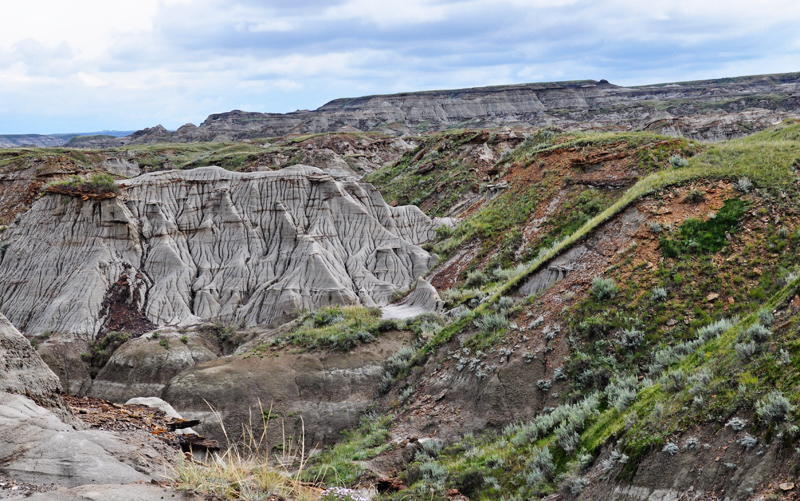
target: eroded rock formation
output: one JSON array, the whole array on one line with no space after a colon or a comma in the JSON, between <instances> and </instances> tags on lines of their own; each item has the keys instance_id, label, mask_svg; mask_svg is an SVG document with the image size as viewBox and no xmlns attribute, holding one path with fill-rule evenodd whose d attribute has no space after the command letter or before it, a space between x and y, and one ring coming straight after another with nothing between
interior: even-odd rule
<instances>
[{"instance_id":1,"label":"eroded rock formation","mask_svg":"<svg viewBox=\"0 0 800 501\"><path fill-rule=\"evenodd\" d=\"M189 123L172 133L159 125L122 138L96 142L95 146L106 146L163 142L224 141L338 131L380 131L392 134L414 133L459 127L486 128L508 126L555 126L568 128L628 130L640 128L685 136L694 139L714 141L742 136L768 127L800 112L798 93L800 74L792 73L632 87L617 86L603 80L524 84L335 99L316 110L303 110L286 114L234 111L210 115L199 127Z\"/></svg>"},{"instance_id":2,"label":"eroded rock formation","mask_svg":"<svg viewBox=\"0 0 800 501\"><path fill-rule=\"evenodd\" d=\"M126 182L121 196L104 200L88 200L60 195L45 195L0 237L0 311L26 333L65 332L94 336L104 330L148 331L153 325L192 324L211 319L252 324L272 324L286 319L298 310L328 305L359 304L370 306L386 304L395 290L406 288L435 264L436 258L417 246L434 237L436 223L415 207L389 207L371 185L355 182L339 182L314 167L296 166L276 172L237 173L214 167L146 174Z\"/></svg>"}]
</instances>

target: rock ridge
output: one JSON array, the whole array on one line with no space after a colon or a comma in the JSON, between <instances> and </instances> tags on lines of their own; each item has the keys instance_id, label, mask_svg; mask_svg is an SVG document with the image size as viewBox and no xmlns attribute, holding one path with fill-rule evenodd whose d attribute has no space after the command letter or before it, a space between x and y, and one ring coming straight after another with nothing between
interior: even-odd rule
<instances>
[{"instance_id":1,"label":"rock ridge","mask_svg":"<svg viewBox=\"0 0 800 501\"><path fill-rule=\"evenodd\" d=\"M449 90L415 92L336 99L315 110L303 110L284 114L250 112L238 110L210 115L199 127L189 123L172 133L159 126L140 131L127 137L90 144L95 147L161 142L225 141L342 131L378 131L399 135L462 127L485 128L509 126L538 127L552 126L573 129L650 130L702 140L713 141L742 136L767 128L786 118L800 116L800 73L788 73L633 87L623 87L601 80L509 85Z\"/></svg>"}]
</instances>

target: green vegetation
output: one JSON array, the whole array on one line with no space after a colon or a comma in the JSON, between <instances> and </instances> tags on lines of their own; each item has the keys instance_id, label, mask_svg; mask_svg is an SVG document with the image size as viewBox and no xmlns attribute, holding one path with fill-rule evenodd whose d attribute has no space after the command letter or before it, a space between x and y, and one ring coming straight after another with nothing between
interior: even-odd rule
<instances>
[{"instance_id":1,"label":"green vegetation","mask_svg":"<svg viewBox=\"0 0 800 501\"><path fill-rule=\"evenodd\" d=\"M392 415L383 416L373 413L367 413L362 419L360 427L354 430L345 432L343 441L328 449L312 459L303 473L303 478L310 481L320 481L330 485L352 486L365 470L364 461L375 457L391 448L390 440L391 436L389 430L392 423Z\"/></svg>"},{"instance_id":2,"label":"green vegetation","mask_svg":"<svg viewBox=\"0 0 800 501\"><path fill-rule=\"evenodd\" d=\"M393 323L381 321L381 310L376 308L352 307L326 307L304 314L297 322L298 327L273 341L272 346L283 346L290 345L304 348L313 351L327 349L334 351L347 352L360 344L373 342L380 333L393 328Z\"/></svg>"},{"instance_id":3,"label":"green vegetation","mask_svg":"<svg viewBox=\"0 0 800 501\"><path fill-rule=\"evenodd\" d=\"M463 350L489 338L481 347L502 345L509 322L517 317L508 300L526 278L644 196L653 205L704 203L706 193L696 186L720 188L728 180L736 190L714 216L644 230L660 239L652 265L634 261L635 247L621 255L575 303L562 311L571 354L563 369L564 383L558 390L561 405L529 421L477 437L469 436L437 453L419 452L402 474L410 489L382 499L414 498L443 499L447 489L456 488L475 500L532 498L550 495L559 485L576 494L590 483L585 473L606 446L614 448L601 465L611 478L630 479L647 453L674 455L701 445L697 438L685 435L699 424L716 429L726 426L741 433L735 440L744 450L779 440L788 447L797 447L800 431L796 424L800 394L800 343L796 340L800 314L789 307L789 300L800 292L796 255L800 254L800 240L793 216L800 211L800 194L794 186L800 157L800 124L792 122L748 138L708 146L699 151L680 153L689 165L663 158L665 168L653 170L610 200L610 204L540 250L532 260L490 272L490 268L469 270L465 287L441 292L448 304L468 304L475 309L442 329L412 356L406 352L391 374L390 384L402 384L410 366L422 366L443 345L462 333ZM469 218L475 218L513 191L509 190ZM534 296L519 304L539 304ZM550 389L552 381L542 380L540 387ZM443 241L452 249L463 243ZM456 229L450 239L464 236ZM677 188L688 196L676 198Z\"/></svg>"},{"instance_id":4,"label":"green vegetation","mask_svg":"<svg viewBox=\"0 0 800 501\"><path fill-rule=\"evenodd\" d=\"M660 244L665 256L675 258L685 253L696 254L716 253L722 249L726 242L726 237L734 233L747 207L746 203L738 199L732 199L726 201L723 207L715 216L703 221L695 219L688 219L681 224L675 237L662 237Z\"/></svg>"},{"instance_id":5,"label":"green vegetation","mask_svg":"<svg viewBox=\"0 0 800 501\"><path fill-rule=\"evenodd\" d=\"M88 193L101 195L104 194L118 194L120 189L111 175L104 172L93 174L90 179L85 179L79 176L72 176L67 179L50 183L44 187L44 191L56 191L59 193L73 193L77 195Z\"/></svg>"},{"instance_id":6,"label":"green vegetation","mask_svg":"<svg viewBox=\"0 0 800 501\"><path fill-rule=\"evenodd\" d=\"M89 351L81 354L81 359L88 364L91 378L94 379L102 368L106 365L116 350L132 337L130 334L122 332L111 332L97 340L94 341L89 344Z\"/></svg>"},{"instance_id":7,"label":"green vegetation","mask_svg":"<svg viewBox=\"0 0 800 501\"><path fill-rule=\"evenodd\" d=\"M445 322L444 318L433 313L420 315L406 321L391 319L382 319L382 311L378 308L369 308L358 306L337 307L324 307L317 310L305 312L294 324L290 331L274 339L270 343L255 350L255 354L262 356L266 349L291 346L310 351L329 350L341 352L347 352L362 344L370 343L384 333L395 330L400 331L409 331L419 338L438 332Z\"/></svg>"}]
</instances>

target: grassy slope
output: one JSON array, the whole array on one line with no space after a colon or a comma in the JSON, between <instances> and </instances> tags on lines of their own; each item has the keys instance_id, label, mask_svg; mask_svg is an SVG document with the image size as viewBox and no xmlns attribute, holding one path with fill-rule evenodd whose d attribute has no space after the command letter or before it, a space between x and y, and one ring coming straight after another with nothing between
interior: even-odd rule
<instances>
[{"instance_id":1,"label":"grassy slope","mask_svg":"<svg viewBox=\"0 0 800 501\"><path fill-rule=\"evenodd\" d=\"M569 378L562 402L594 402L593 396L608 389L597 382L620 381L629 375L648 376L634 387L635 398L630 406L613 407L604 397L597 401L594 415L567 412L562 424L578 433L578 446L569 452L560 444L554 426L531 424L508 428L501 434L466 439L432 459L421 456L408 470L413 492L426 493L434 498L447 486L470 491L471 499L498 499L500 493L508 498L546 494L569 475L581 476L581 462L594 458L602 445L613 439L630 458L621 474L631 476L644 454L659 450L670 437L697 422L719 427L732 415L752 415L758 403L774 390L780 390L796 408L800 402L800 344L796 339L797 314L786 311L785 305L800 289L798 278L783 287L781 279L796 266L800 242L795 215L800 211L795 169L800 161L800 125L790 123L747 138L709 146L691 159L688 167L656 171L638 181L606 209L501 284L491 284L493 295L470 315L443 329L417 353L418 360L427 358L502 297L515 291L524 279L642 197L659 198L678 185L750 178L758 192L740 195L752 212L740 215L742 224L756 228L720 251L669 258L655 271L624 262L606 275L620 280L619 300L609 304L589 295L570 310L573 355L568 362ZM743 342L743 331L757 320L760 309L778 309L778 319L771 329L773 333L755 355L743 361L735 346ZM612 342L624 319L637 318L645 340L634 350L621 349ZM782 429L784 440L794 441L794 428L781 422L769 423L755 416L749 430L761 440L771 440ZM740 315L740 321L712 338L695 341L702 326L730 315ZM553 470L542 476L532 475L535 466L527 461L547 445L552 454ZM598 345L582 321L600 315L610 338ZM656 305L649 295L652 286L663 286L669 290L668 300ZM733 305L703 301L712 292L735 299ZM649 367L659 352L671 354L661 366ZM605 374L605 378L580 378L579 370ZM664 329L666 318L682 320L676 329ZM683 386L670 383L682 379Z\"/></svg>"}]
</instances>

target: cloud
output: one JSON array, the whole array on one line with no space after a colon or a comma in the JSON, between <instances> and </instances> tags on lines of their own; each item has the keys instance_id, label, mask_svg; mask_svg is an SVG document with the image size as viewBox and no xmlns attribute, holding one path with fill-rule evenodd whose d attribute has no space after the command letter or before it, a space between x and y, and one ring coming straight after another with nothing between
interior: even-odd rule
<instances>
[{"instance_id":1,"label":"cloud","mask_svg":"<svg viewBox=\"0 0 800 501\"><path fill-rule=\"evenodd\" d=\"M187 121L198 123L211 113L237 109L281 112L318 107L333 98L368 94L539 81L603 78L622 85L800 70L800 46L796 33L800 4L783 0L766 0L756 9L750 1L732 0L528 0L415 0L375 2L371 0L296 0L291 2L254 0L65 0L16 2L6 15L16 20L0 32L0 132L46 132L110 128L135 129L162 123L172 129Z\"/></svg>"}]
</instances>

